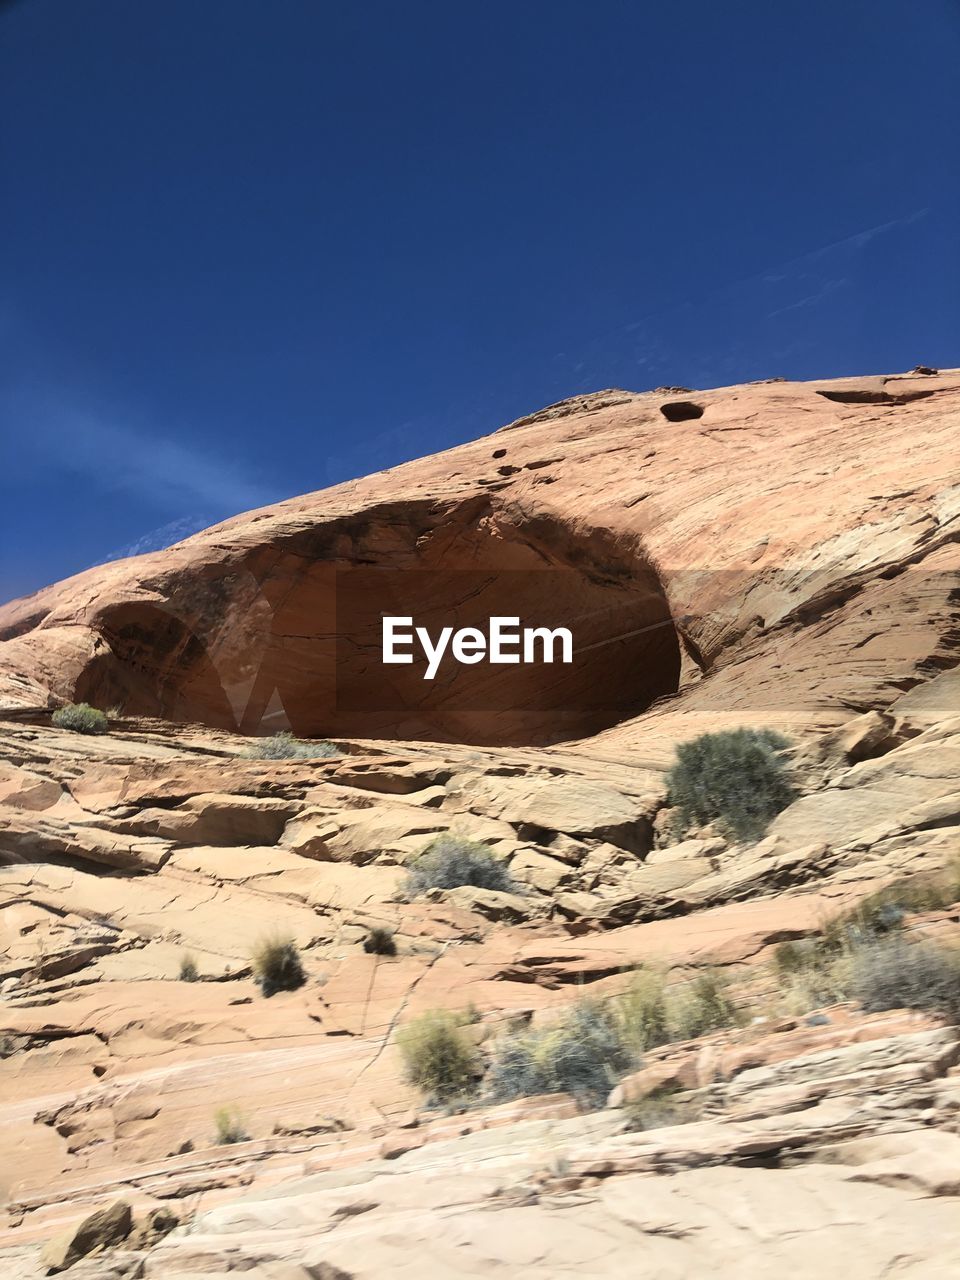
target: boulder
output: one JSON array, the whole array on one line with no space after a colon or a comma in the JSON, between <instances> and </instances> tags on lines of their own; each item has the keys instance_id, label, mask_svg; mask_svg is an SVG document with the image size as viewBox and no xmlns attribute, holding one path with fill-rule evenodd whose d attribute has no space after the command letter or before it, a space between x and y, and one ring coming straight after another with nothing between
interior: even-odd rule
<instances>
[{"instance_id":1,"label":"boulder","mask_svg":"<svg viewBox=\"0 0 960 1280\"><path fill-rule=\"evenodd\" d=\"M109 1206L91 1214L81 1221L47 1242L42 1251L40 1261L47 1274L54 1274L67 1269L80 1259L94 1252L100 1252L125 1240L131 1231L133 1220L130 1204L123 1200L118 1200Z\"/></svg>"},{"instance_id":2,"label":"boulder","mask_svg":"<svg viewBox=\"0 0 960 1280\"><path fill-rule=\"evenodd\" d=\"M519 922L528 919L536 910L535 905L520 895L470 886L462 886L451 890L431 891L442 894L444 898L458 908L478 914L491 921L504 922Z\"/></svg>"}]
</instances>

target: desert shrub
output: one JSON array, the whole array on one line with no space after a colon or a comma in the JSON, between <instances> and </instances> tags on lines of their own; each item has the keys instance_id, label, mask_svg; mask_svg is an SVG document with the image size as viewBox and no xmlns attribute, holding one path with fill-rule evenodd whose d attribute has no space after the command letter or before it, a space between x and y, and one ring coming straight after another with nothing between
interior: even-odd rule
<instances>
[{"instance_id":1,"label":"desert shrub","mask_svg":"<svg viewBox=\"0 0 960 1280\"><path fill-rule=\"evenodd\" d=\"M709 970L700 974L691 982L671 996L667 1010L667 1021L670 1040L688 1040L725 1028L740 1025L743 1020L739 1009L728 993L726 979L716 971Z\"/></svg>"},{"instance_id":2,"label":"desert shrub","mask_svg":"<svg viewBox=\"0 0 960 1280\"><path fill-rule=\"evenodd\" d=\"M663 975L649 970L640 970L634 976L627 991L615 1001L615 1014L620 1024L625 1040L639 1053L667 1042L670 1038L667 1020L667 1005Z\"/></svg>"},{"instance_id":3,"label":"desert shrub","mask_svg":"<svg viewBox=\"0 0 960 1280\"><path fill-rule=\"evenodd\" d=\"M525 1030L504 1035L496 1045L487 1080L488 1091L493 1101L506 1101L518 1097L561 1092L571 1093L582 1105L601 1106L620 1077L637 1064L636 1053L626 1040L614 1012L610 1008L582 1000L556 1026Z\"/></svg>"},{"instance_id":4,"label":"desert shrub","mask_svg":"<svg viewBox=\"0 0 960 1280\"><path fill-rule=\"evenodd\" d=\"M181 958L179 969L179 980L187 982L194 982L198 980L199 974L197 963L193 955L188 953Z\"/></svg>"},{"instance_id":5,"label":"desert shrub","mask_svg":"<svg viewBox=\"0 0 960 1280\"><path fill-rule=\"evenodd\" d=\"M942 871L906 877L889 884L860 900L852 909L829 924L824 932L825 941L836 948L895 932L899 929L907 915L943 909L952 905L960 899L960 859L956 859Z\"/></svg>"},{"instance_id":6,"label":"desert shrub","mask_svg":"<svg viewBox=\"0 0 960 1280\"><path fill-rule=\"evenodd\" d=\"M363 943L364 949L367 953L385 956L395 956L397 951L394 933L386 927L374 926L369 932Z\"/></svg>"},{"instance_id":7,"label":"desert shrub","mask_svg":"<svg viewBox=\"0 0 960 1280\"><path fill-rule=\"evenodd\" d=\"M674 1088L665 1087L651 1093L638 1101L627 1104L624 1109L627 1122L626 1126L629 1131L642 1131L694 1122L701 1118L701 1108L697 1100Z\"/></svg>"},{"instance_id":8,"label":"desert shrub","mask_svg":"<svg viewBox=\"0 0 960 1280\"><path fill-rule=\"evenodd\" d=\"M774 966L779 978L788 980L792 975L803 972L810 961L812 953L812 940L803 939L801 940L788 940L778 945L774 953Z\"/></svg>"},{"instance_id":9,"label":"desert shrub","mask_svg":"<svg viewBox=\"0 0 960 1280\"><path fill-rule=\"evenodd\" d=\"M410 867L408 881L409 890L416 895L432 888L449 889L464 886L511 892L515 886L504 864L496 859L487 846L460 836L446 834L432 840Z\"/></svg>"},{"instance_id":10,"label":"desert shrub","mask_svg":"<svg viewBox=\"0 0 960 1280\"><path fill-rule=\"evenodd\" d=\"M909 1008L940 1014L954 1021L960 1021L960 955L929 943L908 943L898 936L869 943L858 948L850 958L849 993L868 1012L897 1008Z\"/></svg>"},{"instance_id":11,"label":"desert shrub","mask_svg":"<svg viewBox=\"0 0 960 1280\"><path fill-rule=\"evenodd\" d=\"M850 941L837 939L810 938L780 943L774 954L774 969L777 981L778 1002L787 1013L798 1014L821 1005L835 1003L848 998Z\"/></svg>"},{"instance_id":12,"label":"desert shrub","mask_svg":"<svg viewBox=\"0 0 960 1280\"><path fill-rule=\"evenodd\" d=\"M230 1145L250 1140L250 1135L240 1114L229 1107L221 1107L214 1113L215 1135L215 1141L217 1145Z\"/></svg>"},{"instance_id":13,"label":"desert shrub","mask_svg":"<svg viewBox=\"0 0 960 1280\"><path fill-rule=\"evenodd\" d=\"M310 741L303 741L296 738L288 731L281 731L270 736L258 739L242 753L246 758L270 760L319 759L331 758L343 754L336 745L326 740Z\"/></svg>"},{"instance_id":14,"label":"desert shrub","mask_svg":"<svg viewBox=\"0 0 960 1280\"><path fill-rule=\"evenodd\" d=\"M792 801L795 795L785 764L778 753L789 745L786 740L772 730L740 729L705 734L677 748L677 759L668 776L669 803L678 809L678 822L684 827L703 825L714 821L738 840L759 839L772 818Z\"/></svg>"},{"instance_id":15,"label":"desert shrub","mask_svg":"<svg viewBox=\"0 0 960 1280\"><path fill-rule=\"evenodd\" d=\"M411 1021L399 1030L397 1038L407 1080L426 1095L431 1104L445 1104L468 1097L474 1093L481 1073L478 1054L468 1035L463 1032L463 1017L447 1011L430 1011Z\"/></svg>"},{"instance_id":16,"label":"desert shrub","mask_svg":"<svg viewBox=\"0 0 960 1280\"><path fill-rule=\"evenodd\" d=\"M269 997L277 992L294 990L306 983L306 974L303 968L297 946L292 939L279 936L271 936L258 941L251 954L254 976L264 996Z\"/></svg>"},{"instance_id":17,"label":"desert shrub","mask_svg":"<svg viewBox=\"0 0 960 1280\"><path fill-rule=\"evenodd\" d=\"M84 702L77 704L70 703L55 711L52 716L52 722L56 727L73 731L78 733L92 735L108 733L108 720L104 713Z\"/></svg>"}]
</instances>

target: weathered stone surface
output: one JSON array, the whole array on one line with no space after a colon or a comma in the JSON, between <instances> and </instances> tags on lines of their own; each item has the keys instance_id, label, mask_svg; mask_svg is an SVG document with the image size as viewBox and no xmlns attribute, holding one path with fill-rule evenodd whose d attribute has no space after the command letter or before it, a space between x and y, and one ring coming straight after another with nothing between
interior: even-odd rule
<instances>
[{"instance_id":1,"label":"weathered stone surface","mask_svg":"<svg viewBox=\"0 0 960 1280\"><path fill-rule=\"evenodd\" d=\"M129 1235L132 1224L131 1206L121 1199L109 1206L90 1215L77 1226L68 1230L48 1243L41 1254L41 1263L49 1274L57 1273L70 1267L81 1258L93 1252L103 1250L117 1244Z\"/></svg>"},{"instance_id":2,"label":"weathered stone surface","mask_svg":"<svg viewBox=\"0 0 960 1280\"><path fill-rule=\"evenodd\" d=\"M100 567L0 611L0 664L12 704L23 704L39 688L61 697L120 698L128 711L256 730L271 698L277 696L298 733L488 741L535 741L549 723L554 737L578 737L642 711L654 696L675 692L681 677L681 639L670 619L683 618L686 658L722 675L686 692L684 706L701 712L770 715L832 703L854 652L861 706L895 700L896 683L938 653L948 607L951 524L957 517L951 426L960 375L898 375L899 395L876 402L851 400L842 380L834 384L756 384L697 393L700 419L680 426L665 420L657 394L629 395L552 420L534 415L504 437L487 437L453 451L236 519L155 555ZM598 644L638 626L621 644L604 646L604 661L580 665L562 703L573 711L564 727L535 711L540 687L509 697L511 667L478 669L463 705L498 707L492 714L422 701L422 681L413 673L421 705L402 715L374 710L336 721L331 614L334 559L427 569L546 570L534 607L581 617ZM491 454L503 440L511 475L498 478ZM803 620L829 613L814 638ZM431 611L444 610L436 576ZM881 572L913 562L915 568L881 578ZM823 467L825 437L829 439L830 468Z\"/></svg>"},{"instance_id":3,"label":"weathered stone surface","mask_svg":"<svg viewBox=\"0 0 960 1280\"><path fill-rule=\"evenodd\" d=\"M496 1272L527 1277L727 1274L733 1258L746 1275L951 1275L957 1271L955 1141L960 1105L956 1031L914 1012L865 1015L849 1004L788 1018L773 957L778 943L812 937L879 886L943 871L960 846L955 421L960 374L885 380L580 397L461 450L229 522L157 556L101 568L0 611L0 837L0 1118L5 1134L0 1269L18 1280L36 1276L41 1246L121 1196L141 1223L120 1249L73 1264L91 1280L245 1272L253 1280L307 1280L318 1275L451 1277ZM330 564L428 568L425 619L448 621L443 567L544 574L531 609L593 609L587 660L562 688L565 714L545 716L535 682L507 703L501 671L486 672L464 709L440 679L414 709L332 716ZM462 1010L482 1056L513 1023L546 1026L574 998L613 999L642 965L680 983L717 964L746 1009L747 1025L652 1051L613 1094L615 1104L677 1089L700 1120L632 1133L619 1105L585 1116L568 1095L431 1113L405 1078L396 1033L428 1009ZM787 732L800 796L755 845L737 845L708 827L677 843L663 779L678 743L700 732L745 724ZM405 870L433 836L450 831L485 842L523 890L512 896L467 887L410 899ZM270 761L245 756L264 712L282 709L298 733L335 734L343 753L331 759ZM289 935L301 950L306 985L265 1000L250 976L250 952L265 934ZM96 740L52 728L46 713L58 698L102 695L127 707ZM906 938L958 945L957 905L905 918ZM214 1112L225 1105L242 1116L249 1140L217 1146ZM364 952L372 928L394 936L396 956ZM160 1238L166 1205L190 1228Z\"/></svg>"}]
</instances>

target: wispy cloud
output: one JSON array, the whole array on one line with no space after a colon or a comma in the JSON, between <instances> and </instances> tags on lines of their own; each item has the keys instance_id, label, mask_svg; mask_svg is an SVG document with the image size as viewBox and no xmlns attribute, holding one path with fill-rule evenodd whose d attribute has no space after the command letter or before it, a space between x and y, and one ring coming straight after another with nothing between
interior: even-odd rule
<instances>
[{"instance_id":1,"label":"wispy cloud","mask_svg":"<svg viewBox=\"0 0 960 1280\"><path fill-rule=\"evenodd\" d=\"M276 501L278 495L235 460L173 438L151 426L121 422L119 413L77 408L57 398L21 394L6 398L10 420L16 422L24 451L38 455L47 474L52 470L92 478L102 490L126 493L142 499L155 508L174 510L201 508L230 513Z\"/></svg>"},{"instance_id":2,"label":"wispy cloud","mask_svg":"<svg viewBox=\"0 0 960 1280\"><path fill-rule=\"evenodd\" d=\"M816 305L838 290L848 285L850 280L846 277L825 281L821 287L814 292L784 306L769 312L767 318L772 318L789 312Z\"/></svg>"},{"instance_id":3,"label":"wispy cloud","mask_svg":"<svg viewBox=\"0 0 960 1280\"><path fill-rule=\"evenodd\" d=\"M718 384L725 377L737 380L765 350L766 333L756 329L775 317L789 318L856 286L861 252L878 238L921 221L932 212L926 206L813 247L789 259L780 260L746 276L736 276L713 289L651 309L627 323L598 334L579 352L564 353L571 373L572 390L592 388L620 378L621 385L631 386L639 374L649 386L656 377L667 381L688 380L698 385ZM769 360L777 360L791 353L782 343L768 352ZM691 342L702 342L703 359L694 358ZM734 342L732 335L738 327L744 337Z\"/></svg>"},{"instance_id":4,"label":"wispy cloud","mask_svg":"<svg viewBox=\"0 0 960 1280\"><path fill-rule=\"evenodd\" d=\"M189 515L152 529L124 547L113 550L103 557L104 563L158 551L169 547L216 522L210 515Z\"/></svg>"},{"instance_id":5,"label":"wispy cloud","mask_svg":"<svg viewBox=\"0 0 960 1280\"><path fill-rule=\"evenodd\" d=\"M862 248L879 235L897 228L906 226L919 220L928 215L930 210L925 207L903 216L862 230L836 241L810 251L793 261L797 263L816 260L841 249L850 248L857 250Z\"/></svg>"}]
</instances>

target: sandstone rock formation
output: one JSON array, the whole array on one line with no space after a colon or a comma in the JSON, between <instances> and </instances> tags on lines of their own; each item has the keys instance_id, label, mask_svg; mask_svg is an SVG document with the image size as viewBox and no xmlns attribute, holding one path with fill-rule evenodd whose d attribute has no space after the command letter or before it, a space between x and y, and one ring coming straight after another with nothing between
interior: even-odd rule
<instances>
[{"instance_id":1,"label":"sandstone rock formation","mask_svg":"<svg viewBox=\"0 0 960 1280\"><path fill-rule=\"evenodd\" d=\"M24 710L48 704L50 695L123 708L124 712L253 732L290 725L300 735L449 739L502 745L573 739L625 721L684 685L684 708L764 716L836 719L839 705L881 711L907 686L956 662L951 599L956 562L956 434L960 371L817 384L763 383L693 394L681 421L668 394L603 393L534 415L473 444L229 521L155 555L103 566L0 610L1 706ZM429 627L499 613L575 628L576 660L571 668L450 667L426 689L420 664L385 671L378 662L382 610L411 613Z\"/></svg>"},{"instance_id":2,"label":"sandstone rock formation","mask_svg":"<svg viewBox=\"0 0 960 1280\"><path fill-rule=\"evenodd\" d=\"M805 384L770 382L707 392L601 393L545 409L469 446L231 521L159 554L98 568L0 610L0 1115L7 1158L0 1184L0 1269L14 1277L41 1276L89 1218L122 1201L133 1212L117 1248L69 1260L70 1276L186 1278L241 1269L255 1278L510 1275L522 1277L663 1275L952 1276L960 1262L960 1040L942 1017L897 1010L866 1014L846 999L785 1011L773 954L780 943L815 938L878 887L940 873L960 852L959 371ZM403 1079L395 1031L427 1009L474 1007L476 1041L487 1046L515 1019L550 1020L581 992L613 999L638 965L678 983L720 966L750 1014L744 1025L650 1051L597 1114L563 1094L439 1115ZM739 845L712 828L671 836L664 775L678 741L730 724L785 730L799 794L755 844ZM500 612L575 627L583 652L558 682L486 665L378 685L379 613L390 598L434 624ZM508 867L516 892L463 888L410 896L404 869L433 836L452 831L482 842ZM265 1000L250 973L253 944L277 930L300 946L308 983ZM256 735L284 727L336 740L333 757L271 761L246 755ZM960 903L909 911L906 939L960 946ZM89 738L52 727L50 709L71 697L110 708L110 733ZM692 1107L690 1123L635 1127L666 1095ZM248 1139L218 1146L213 1113L225 1105L241 1117ZM397 955L367 954L363 942L377 925L394 933Z\"/></svg>"}]
</instances>

